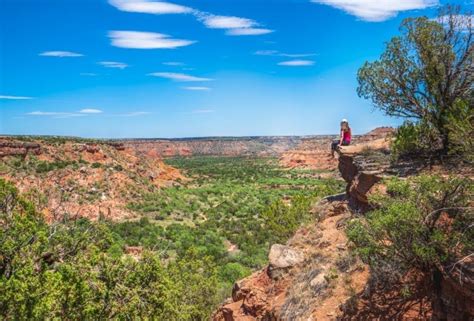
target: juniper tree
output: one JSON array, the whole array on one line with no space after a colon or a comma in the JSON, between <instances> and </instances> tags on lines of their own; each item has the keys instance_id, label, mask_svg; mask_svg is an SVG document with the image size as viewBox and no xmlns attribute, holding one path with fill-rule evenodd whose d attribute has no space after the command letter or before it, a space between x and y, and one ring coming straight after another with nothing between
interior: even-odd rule
<instances>
[{"instance_id":1,"label":"juniper tree","mask_svg":"<svg viewBox=\"0 0 474 321\"><path fill-rule=\"evenodd\" d=\"M371 99L376 107L390 116L401 117L425 123L435 130L441 143L441 153L446 154L450 147L450 130L448 124L450 118L456 109L456 105L461 101L469 104L472 114L474 69L473 20L473 14L461 14L460 7L448 7L440 10L438 18L432 19L425 17L408 18L403 21L400 27L401 34L391 39L386 45L385 50L377 61L365 63L358 71L358 93L360 97Z\"/></svg>"}]
</instances>

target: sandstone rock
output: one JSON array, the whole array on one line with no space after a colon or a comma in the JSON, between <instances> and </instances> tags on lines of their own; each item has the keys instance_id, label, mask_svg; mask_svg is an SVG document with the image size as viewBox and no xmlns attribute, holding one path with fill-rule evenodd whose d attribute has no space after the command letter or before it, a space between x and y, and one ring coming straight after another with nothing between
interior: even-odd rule
<instances>
[{"instance_id":1,"label":"sandstone rock","mask_svg":"<svg viewBox=\"0 0 474 321\"><path fill-rule=\"evenodd\" d=\"M367 196L377 183L381 181L390 166L390 159L386 151L389 143L385 140L376 140L365 144L349 146L340 150L339 153L340 154L338 167L342 177L347 182L346 193L352 206L357 208L362 211L366 211L370 208Z\"/></svg>"},{"instance_id":2,"label":"sandstone rock","mask_svg":"<svg viewBox=\"0 0 474 321\"><path fill-rule=\"evenodd\" d=\"M269 263L272 268L286 268L291 267L300 263L303 262L304 258L302 254L296 250L284 245L275 244L270 248L269 259Z\"/></svg>"},{"instance_id":3,"label":"sandstone rock","mask_svg":"<svg viewBox=\"0 0 474 321\"><path fill-rule=\"evenodd\" d=\"M328 286L328 282L326 276L327 275L323 273L319 273L317 276L310 281L310 285L315 294L319 294Z\"/></svg>"},{"instance_id":4,"label":"sandstone rock","mask_svg":"<svg viewBox=\"0 0 474 321\"><path fill-rule=\"evenodd\" d=\"M8 140L0 140L0 157L11 156L20 156L25 157L29 154L40 155L41 153L41 145L37 143L27 142L19 142Z\"/></svg>"}]
</instances>

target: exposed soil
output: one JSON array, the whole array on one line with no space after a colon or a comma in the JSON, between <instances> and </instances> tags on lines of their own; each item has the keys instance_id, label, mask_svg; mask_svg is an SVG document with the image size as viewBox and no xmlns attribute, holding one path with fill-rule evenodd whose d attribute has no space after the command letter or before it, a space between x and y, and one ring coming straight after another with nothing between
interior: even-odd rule
<instances>
[{"instance_id":1,"label":"exposed soil","mask_svg":"<svg viewBox=\"0 0 474 321\"><path fill-rule=\"evenodd\" d=\"M5 138L0 140L0 154L4 155L1 159L1 177L14 182L17 187L31 199L50 221L61 218L65 215L72 217L86 217L94 220L103 217L114 220L121 220L133 218L136 214L126 208L127 203L144 192L172 184L185 178L175 169L166 165L157 156L137 154L133 149L125 148L119 144L111 145L104 143L92 144L68 141L63 143L37 140L37 141L20 142L10 138ZM35 149L26 150L25 146L35 146Z\"/></svg>"}]
</instances>

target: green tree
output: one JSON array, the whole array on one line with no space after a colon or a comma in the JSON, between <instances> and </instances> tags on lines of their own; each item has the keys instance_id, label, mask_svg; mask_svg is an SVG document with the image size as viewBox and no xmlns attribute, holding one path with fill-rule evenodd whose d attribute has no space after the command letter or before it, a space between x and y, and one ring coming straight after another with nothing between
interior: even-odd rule
<instances>
[{"instance_id":1,"label":"green tree","mask_svg":"<svg viewBox=\"0 0 474 321\"><path fill-rule=\"evenodd\" d=\"M377 277L401 275L414 268L428 274L440 269L447 268L462 257L469 257L474 252L473 209L470 205L473 189L472 180L451 177L447 178L436 176L418 176L405 181L397 178L387 181L387 194L373 196L370 201L377 209L368 213L366 218L356 218L350 222L348 230L348 237L356 246L356 251L366 263L370 264Z\"/></svg>"},{"instance_id":2,"label":"green tree","mask_svg":"<svg viewBox=\"0 0 474 321\"><path fill-rule=\"evenodd\" d=\"M360 97L371 99L376 107L390 116L403 117L426 123L437 131L440 145L439 151L443 154L447 154L451 146L451 137L449 123L449 119L456 111L456 102L460 100L470 105L471 111L473 106L474 56L472 14L461 14L459 7L447 7L441 10L437 20L433 20L426 17L408 18L403 21L400 28L401 35L393 38L387 43L386 48L379 60L372 62L367 62L358 70L358 93Z\"/></svg>"}]
</instances>

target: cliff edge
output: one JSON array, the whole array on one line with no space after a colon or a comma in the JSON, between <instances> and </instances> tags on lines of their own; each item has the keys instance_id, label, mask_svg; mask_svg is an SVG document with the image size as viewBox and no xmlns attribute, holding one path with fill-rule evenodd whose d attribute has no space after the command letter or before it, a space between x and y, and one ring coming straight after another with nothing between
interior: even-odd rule
<instances>
[{"instance_id":1,"label":"cliff edge","mask_svg":"<svg viewBox=\"0 0 474 321\"><path fill-rule=\"evenodd\" d=\"M275 244L270 248L269 263L266 267L234 285L231 297L213 315L213 321L288 320L472 320L474 301L474 261L471 256L458 263L449 271L441 269L431 279L417 272L409 273L399 284L386 288L376 285L371 278L370 268L359 260L353 253L345 232L346 224L354 215L362 215L372 207L367 197L373 192L384 192L383 178L393 176L406 176L419 171L420 167L413 164L400 164L396 166L390 165L389 142L386 138L376 138L343 148L339 151L338 170L347 184L345 193L327 198L314 205L312 212L314 219L312 223L299 229L285 245ZM408 300L403 298L404 281L415 285L415 291ZM435 287L436 293L426 291Z\"/></svg>"}]
</instances>

